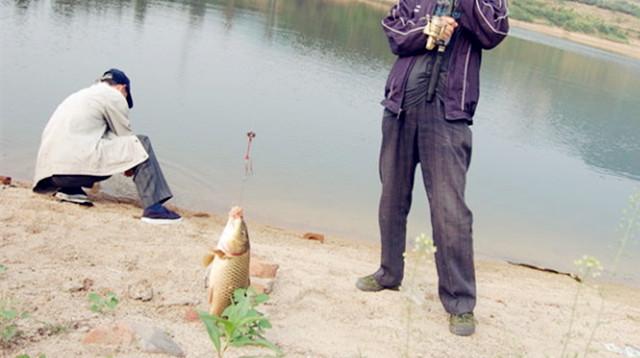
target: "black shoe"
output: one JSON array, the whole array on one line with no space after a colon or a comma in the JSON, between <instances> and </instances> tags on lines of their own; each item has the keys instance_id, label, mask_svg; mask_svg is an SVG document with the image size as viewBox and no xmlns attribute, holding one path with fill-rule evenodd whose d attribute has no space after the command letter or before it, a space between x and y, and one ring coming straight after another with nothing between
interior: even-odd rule
<instances>
[{"instance_id":1,"label":"black shoe","mask_svg":"<svg viewBox=\"0 0 640 358\"><path fill-rule=\"evenodd\" d=\"M468 336L472 335L475 331L475 324L476 324L474 316L472 312L460 314L459 315L453 314L450 315L449 324L449 328L450 332L456 335L461 336Z\"/></svg>"},{"instance_id":2,"label":"black shoe","mask_svg":"<svg viewBox=\"0 0 640 358\"><path fill-rule=\"evenodd\" d=\"M180 222L182 218L180 215L168 209L161 205L154 205L144 210L143 215L141 219L144 222L152 224L170 224Z\"/></svg>"},{"instance_id":3,"label":"black shoe","mask_svg":"<svg viewBox=\"0 0 640 358\"><path fill-rule=\"evenodd\" d=\"M61 201L65 202L69 202L81 205L88 206L92 206L93 204L84 191L79 187L68 187L66 188L61 188L55 193L54 197Z\"/></svg>"},{"instance_id":4,"label":"black shoe","mask_svg":"<svg viewBox=\"0 0 640 358\"><path fill-rule=\"evenodd\" d=\"M381 291L386 289L393 290L398 290L398 286L389 287L385 287L379 284L375 278L374 274L370 274L372 275L365 276L358 279L356 283L356 286L359 290L367 292L376 292Z\"/></svg>"}]
</instances>

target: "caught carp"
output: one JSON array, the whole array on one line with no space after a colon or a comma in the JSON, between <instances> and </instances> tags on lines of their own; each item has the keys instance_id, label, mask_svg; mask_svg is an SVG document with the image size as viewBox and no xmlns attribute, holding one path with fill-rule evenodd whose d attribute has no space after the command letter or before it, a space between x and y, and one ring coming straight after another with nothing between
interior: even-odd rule
<instances>
[{"instance_id":1,"label":"caught carp","mask_svg":"<svg viewBox=\"0 0 640 358\"><path fill-rule=\"evenodd\" d=\"M234 207L230 210L228 221L220 237L216 248L204 257L203 263L207 268L207 274L205 278L205 285L210 306L209 313L220 316L226 307L230 305L233 292L239 288L247 288L249 284L250 245L248 233L243 217L242 208Z\"/></svg>"}]
</instances>

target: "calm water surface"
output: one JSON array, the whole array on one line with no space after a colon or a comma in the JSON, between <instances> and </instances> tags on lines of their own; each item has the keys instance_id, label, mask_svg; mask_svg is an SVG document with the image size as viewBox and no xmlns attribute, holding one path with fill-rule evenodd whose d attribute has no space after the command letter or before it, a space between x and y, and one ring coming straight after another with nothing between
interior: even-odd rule
<instances>
[{"instance_id":1,"label":"calm water surface","mask_svg":"<svg viewBox=\"0 0 640 358\"><path fill-rule=\"evenodd\" d=\"M350 238L377 241L377 207L379 188L377 166L382 108L378 104L392 59L378 23L385 10L341 2L256 0L172 1L86 1L82 0L0 1L0 172L22 179L31 179L40 133L56 105L70 93L88 85L107 68L120 67L130 75L136 105L130 116L135 130L150 136L176 195L175 204L223 213L235 202L246 206L249 219L307 231L318 231ZM479 255L516 260L571 271L574 258L591 253L610 265L620 235L616 229L629 195L640 186L640 62L516 29L509 38L494 51L484 53L481 98L474 126L474 151L467 193L475 217L474 236ZM430 230L427 204L421 182L417 179L409 228L410 237ZM640 256L639 239L627 248L618 280L640 284L636 261ZM257 133L254 149L254 176L244 181L243 159L248 129ZM112 191L125 190L122 180L110 184Z\"/></svg>"}]
</instances>

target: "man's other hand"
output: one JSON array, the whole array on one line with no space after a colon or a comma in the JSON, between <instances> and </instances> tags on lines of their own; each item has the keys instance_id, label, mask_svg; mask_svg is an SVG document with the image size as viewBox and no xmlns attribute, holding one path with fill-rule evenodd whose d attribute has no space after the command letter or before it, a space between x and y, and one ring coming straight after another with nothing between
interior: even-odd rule
<instances>
[{"instance_id":1,"label":"man's other hand","mask_svg":"<svg viewBox=\"0 0 640 358\"><path fill-rule=\"evenodd\" d=\"M455 29L457 28L458 24L454 18L447 16L443 16L442 15L441 20L444 24L440 33L439 39L445 41L445 42L449 40L452 36Z\"/></svg>"}]
</instances>

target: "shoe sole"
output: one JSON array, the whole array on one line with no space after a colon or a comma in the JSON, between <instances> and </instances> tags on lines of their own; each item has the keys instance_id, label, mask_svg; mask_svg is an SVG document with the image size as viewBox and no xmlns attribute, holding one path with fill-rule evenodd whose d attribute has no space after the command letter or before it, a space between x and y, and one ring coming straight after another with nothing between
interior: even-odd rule
<instances>
[{"instance_id":1,"label":"shoe sole","mask_svg":"<svg viewBox=\"0 0 640 358\"><path fill-rule=\"evenodd\" d=\"M375 287L367 286L363 284L360 284L360 281L357 281L355 287L361 291L366 292L379 292L385 290L399 291L399 286L389 287L385 287L381 286Z\"/></svg>"},{"instance_id":2,"label":"shoe sole","mask_svg":"<svg viewBox=\"0 0 640 358\"><path fill-rule=\"evenodd\" d=\"M470 336L474 334L475 332L475 328L456 329L452 327L449 328L451 329L449 329L452 334L459 336Z\"/></svg>"},{"instance_id":3,"label":"shoe sole","mask_svg":"<svg viewBox=\"0 0 640 358\"><path fill-rule=\"evenodd\" d=\"M182 218L174 219L156 219L143 217L142 216L141 221L149 224L160 225L166 225L171 224L178 223L182 221Z\"/></svg>"},{"instance_id":4,"label":"shoe sole","mask_svg":"<svg viewBox=\"0 0 640 358\"><path fill-rule=\"evenodd\" d=\"M60 192L58 192L53 196L57 199L62 202L67 202L76 204L84 206L93 206L93 202L86 197L88 196L76 194L67 194Z\"/></svg>"}]
</instances>

